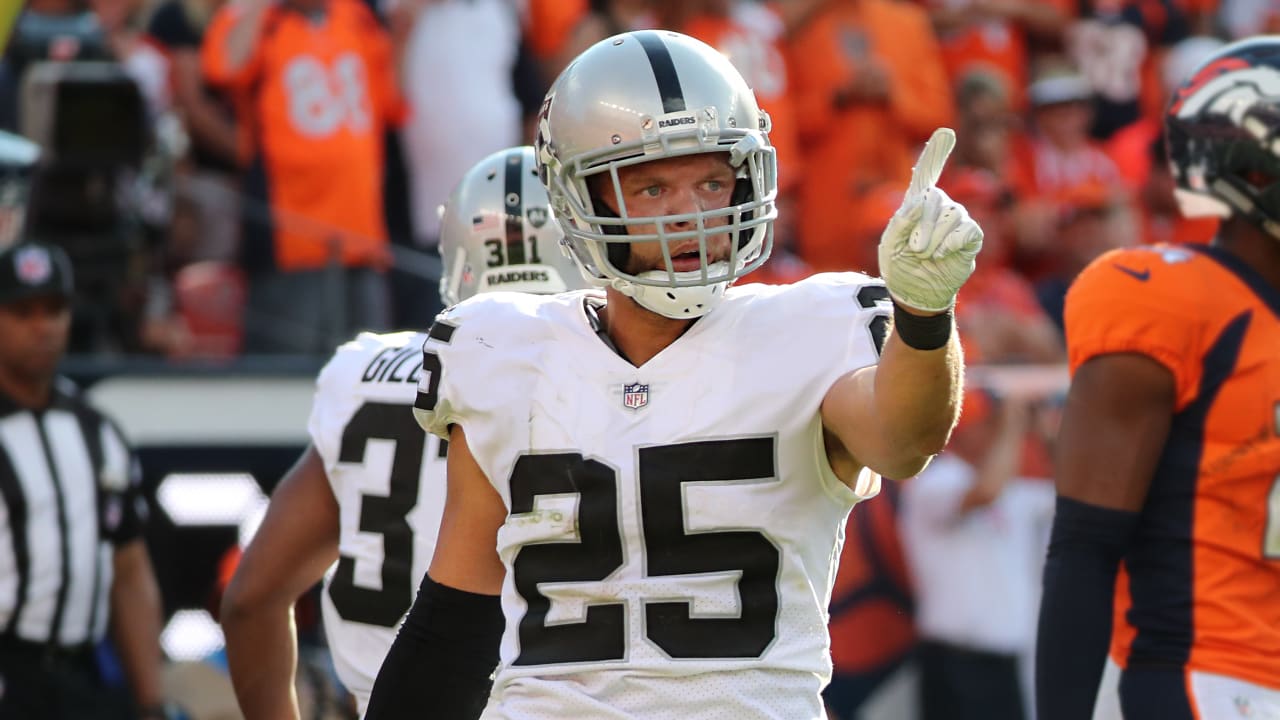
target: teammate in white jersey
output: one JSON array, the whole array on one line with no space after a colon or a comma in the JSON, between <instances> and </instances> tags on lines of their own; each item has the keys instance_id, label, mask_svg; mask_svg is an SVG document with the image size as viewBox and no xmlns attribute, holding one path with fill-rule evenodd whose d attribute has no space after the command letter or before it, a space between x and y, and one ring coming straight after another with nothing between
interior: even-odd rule
<instances>
[{"instance_id":1,"label":"teammate in white jersey","mask_svg":"<svg viewBox=\"0 0 1280 720\"><path fill-rule=\"evenodd\" d=\"M363 713L374 678L431 558L445 496L445 440L425 435L413 418L412 407L422 369L424 333L405 332L386 334L363 333L340 348L320 373L308 428L312 443L274 492L269 510L225 594L222 615L231 673L240 705L247 719L298 717L293 681L297 650L290 615L294 600L324 576L323 621L338 674ZM445 270L439 291L446 306L478 293L501 289L548 293L584 286L581 274L559 248L562 233L550 214L547 196L536 175L533 150L528 146L500 151L482 160L461 180L443 211L441 247Z\"/></svg>"},{"instance_id":2,"label":"teammate in white jersey","mask_svg":"<svg viewBox=\"0 0 1280 720\"><path fill-rule=\"evenodd\" d=\"M901 208L890 221L880 244L883 281L853 273L821 275L787 287L729 286L765 261L771 247L776 183L768 120L739 74L714 48L675 32L643 31L614 36L588 49L565 69L547 96L539 117L538 164L574 258L600 290L541 297L495 294L474 298L440 315L429 334L416 410L425 429L450 440L447 502L436 553L413 608L378 677L367 717L500 718L706 718L812 720L824 716L819 692L831 674L826 611L845 518L852 505L878 491L878 474L901 479L917 473L944 445L957 416L963 368L951 312L956 292L972 271L982 232L961 206L934 187L955 136L943 128L926 145ZM477 698L486 648L474 642L499 605L505 618L488 629L501 654L490 694Z\"/></svg>"}]
</instances>

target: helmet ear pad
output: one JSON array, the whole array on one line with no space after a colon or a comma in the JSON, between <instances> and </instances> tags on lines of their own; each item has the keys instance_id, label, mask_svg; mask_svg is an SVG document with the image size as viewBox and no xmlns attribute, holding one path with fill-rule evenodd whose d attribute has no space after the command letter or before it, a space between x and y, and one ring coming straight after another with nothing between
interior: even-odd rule
<instances>
[{"instance_id":1,"label":"helmet ear pad","mask_svg":"<svg viewBox=\"0 0 1280 720\"><path fill-rule=\"evenodd\" d=\"M1280 217L1280 159L1266 148L1253 141L1238 141L1226 145L1223 150L1222 160L1222 168L1228 175L1236 177L1249 184L1255 192L1255 201L1259 209L1271 217Z\"/></svg>"},{"instance_id":2,"label":"helmet ear pad","mask_svg":"<svg viewBox=\"0 0 1280 720\"><path fill-rule=\"evenodd\" d=\"M588 185L589 199L596 214L604 217L619 218L620 214L603 200L603 195L600 191L604 181L604 175L597 175L587 179ZM608 261L617 269L625 271L630 255L630 243L622 242L614 243L606 243L606 252ZM609 224L601 228L605 234L614 235L626 235L624 226Z\"/></svg>"}]
</instances>

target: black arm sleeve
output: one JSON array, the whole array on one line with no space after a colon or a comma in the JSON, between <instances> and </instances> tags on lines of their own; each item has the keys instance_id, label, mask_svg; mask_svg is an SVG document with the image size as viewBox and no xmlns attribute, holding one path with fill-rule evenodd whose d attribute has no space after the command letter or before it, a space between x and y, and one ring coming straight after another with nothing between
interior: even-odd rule
<instances>
[{"instance_id":1,"label":"black arm sleeve","mask_svg":"<svg viewBox=\"0 0 1280 720\"><path fill-rule=\"evenodd\" d=\"M1116 573L1138 522L1138 514L1099 507L1060 496L1057 501L1055 518L1044 572L1036 654L1035 681L1037 716L1040 720L1079 720L1092 717L1099 684L1111 639Z\"/></svg>"},{"instance_id":2,"label":"black arm sleeve","mask_svg":"<svg viewBox=\"0 0 1280 720\"><path fill-rule=\"evenodd\" d=\"M431 717L440 720L474 720L479 717L487 702L492 673L498 662L498 651L504 624L499 597L471 593L440 585L425 574L418 594L375 680L365 720L420 720L429 708Z\"/></svg>"}]
</instances>

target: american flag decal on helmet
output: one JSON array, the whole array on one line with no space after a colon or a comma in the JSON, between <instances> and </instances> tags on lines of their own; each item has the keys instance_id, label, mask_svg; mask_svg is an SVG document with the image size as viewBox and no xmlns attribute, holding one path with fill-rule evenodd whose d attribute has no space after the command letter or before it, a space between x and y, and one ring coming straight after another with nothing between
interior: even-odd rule
<instances>
[{"instance_id":1,"label":"american flag decal on helmet","mask_svg":"<svg viewBox=\"0 0 1280 720\"><path fill-rule=\"evenodd\" d=\"M645 384L636 383L624 385L623 392L623 405L630 409L638 409L643 407L648 404L649 390L649 385Z\"/></svg>"}]
</instances>

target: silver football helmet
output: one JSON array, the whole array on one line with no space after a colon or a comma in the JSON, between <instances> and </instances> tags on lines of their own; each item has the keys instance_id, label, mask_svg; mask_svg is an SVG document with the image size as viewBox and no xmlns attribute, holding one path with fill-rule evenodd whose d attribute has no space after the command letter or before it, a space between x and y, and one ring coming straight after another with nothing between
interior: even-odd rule
<instances>
[{"instance_id":1,"label":"silver football helmet","mask_svg":"<svg viewBox=\"0 0 1280 720\"><path fill-rule=\"evenodd\" d=\"M552 215L546 192L538 178L532 146L524 146L501 150L486 157L470 169L456 186L442 211L441 236L439 246L444 269L440 285L441 298L446 305L453 305L476 294L498 290L549 294L589 286L562 246L562 231Z\"/></svg>"},{"instance_id":2,"label":"silver football helmet","mask_svg":"<svg viewBox=\"0 0 1280 720\"><path fill-rule=\"evenodd\" d=\"M40 152L36 144L20 136L0 131L0 249L16 243L22 233L33 176Z\"/></svg>"},{"instance_id":3,"label":"silver football helmet","mask_svg":"<svg viewBox=\"0 0 1280 720\"><path fill-rule=\"evenodd\" d=\"M546 96L539 115L535 145L540 171L572 255L595 285L614 287L650 310L670 318L694 318L717 306L729 285L765 262L772 248L777 179L775 155L767 136L771 123L741 75L721 53L697 40L671 31L637 31L610 37L585 50L563 71ZM632 216L620 192L615 192L616 214L593 194L601 175L609 175L618 188L618 169L658 159L713 152L726 153L737 178L730 206L675 215ZM666 268L630 274L625 270L632 243L659 242ZM673 267L669 242L697 238L700 269L678 272ZM726 234L733 239L727 261L708 261L708 238ZM693 230L672 230L673 223L692 223ZM637 225L653 227L652 232L636 233Z\"/></svg>"}]
</instances>

